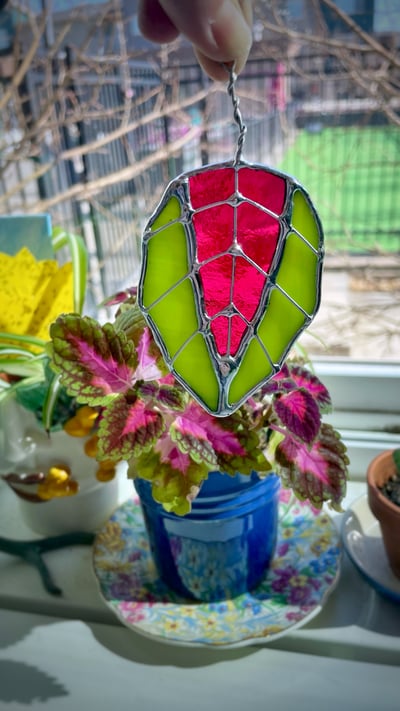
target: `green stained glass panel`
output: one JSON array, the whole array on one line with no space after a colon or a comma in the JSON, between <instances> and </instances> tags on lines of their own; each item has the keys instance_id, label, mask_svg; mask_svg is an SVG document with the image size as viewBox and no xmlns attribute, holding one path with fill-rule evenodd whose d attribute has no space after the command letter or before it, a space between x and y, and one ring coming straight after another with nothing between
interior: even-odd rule
<instances>
[{"instance_id":1,"label":"green stained glass panel","mask_svg":"<svg viewBox=\"0 0 400 711\"><path fill-rule=\"evenodd\" d=\"M257 334L268 352L273 363L279 363L287 347L287 345L304 325L305 321L305 317L301 311L284 295L278 289L274 289L271 293L267 309L258 328Z\"/></svg>"},{"instance_id":2,"label":"green stained glass panel","mask_svg":"<svg viewBox=\"0 0 400 711\"><path fill-rule=\"evenodd\" d=\"M198 333L186 346L174 361L174 367L178 375L184 379L186 385L193 389L209 410L217 411L219 399L219 385L204 337Z\"/></svg>"},{"instance_id":3,"label":"green stained glass panel","mask_svg":"<svg viewBox=\"0 0 400 711\"><path fill-rule=\"evenodd\" d=\"M145 270L146 278L143 291L143 304L148 308L161 296L188 274L188 263L187 242L184 228L181 223L177 222L167 226L149 238L147 249L147 257Z\"/></svg>"},{"instance_id":4,"label":"green stained glass panel","mask_svg":"<svg viewBox=\"0 0 400 711\"><path fill-rule=\"evenodd\" d=\"M320 245L320 233L316 218L304 194L300 190L296 190L293 195L293 206L291 223L294 229L298 231L317 251Z\"/></svg>"},{"instance_id":5,"label":"green stained glass panel","mask_svg":"<svg viewBox=\"0 0 400 711\"><path fill-rule=\"evenodd\" d=\"M254 337L250 342L239 367L230 385L228 395L228 402L230 406L234 406L238 402L250 391L257 387L268 375L272 375L272 367L265 353L257 340Z\"/></svg>"},{"instance_id":6,"label":"green stained glass panel","mask_svg":"<svg viewBox=\"0 0 400 711\"><path fill-rule=\"evenodd\" d=\"M186 279L169 293L149 310L149 315L162 337L170 358L172 359L185 342L189 338L197 331L199 327L196 308L193 291L193 287L190 279Z\"/></svg>"},{"instance_id":7,"label":"green stained glass panel","mask_svg":"<svg viewBox=\"0 0 400 711\"><path fill-rule=\"evenodd\" d=\"M152 223L150 228L153 232L170 223L180 218L181 214L181 207L178 199L173 196L168 201L156 218Z\"/></svg>"},{"instance_id":8,"label":"green stained glass panel","mask_svg":"<svg viewBox=\"0 0 400 711\"><path fill-rule=\"evenodd\" d=\"M317 273L318 261L317 256L301 238L293 232L288 235L286 241L281 262L276 280L276 284L280 286L307 314L311 314L315 308L317 297L315 286L317 278ZM301 269L298 268L300 263Z\"/></svg>"}]
</instances>

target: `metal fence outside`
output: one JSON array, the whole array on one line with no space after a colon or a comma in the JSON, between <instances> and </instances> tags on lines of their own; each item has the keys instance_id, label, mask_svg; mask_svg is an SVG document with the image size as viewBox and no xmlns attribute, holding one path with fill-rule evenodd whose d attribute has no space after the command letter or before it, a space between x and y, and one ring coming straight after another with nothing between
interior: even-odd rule
<instances>
[{"instance_id":1,"label":"metal fence outside","mask_svg":"<svg viewBox=\"0 0 400 711\"><path fill-rule=\"evenodd\" d=\"M98 303L104 296L135 282L138 272L140 239L143 227L168 181L179 173L206 163L228 160L233 156L236 136L231 103L224 86L209 82L197 66L155 67L145 63L130 62L122 73L118 66L99 73L80 68L78 60L67 47L54 69L53 88L57 99L51 106L49 128L35 156L8 164L6 154L2 156L0 184L5 195L13 182L24 187L2 202L0 212L9 213L49 210L55 223L84 234L90 256L90 280L93 303ZM328 252L387 253L400 252L399 154L400 130L386 122L380 108L365 96L351 94L348 79L333 67L327 72L320 69L326 58L304 58L301 73L290 71L284 63L267 60L249 62L236 87L248 129L244 153L245 160L285 168L306 186L323 218ZM42 74L34 69L27 74L23 100L25 114L38 118L52 97ZM18 114L2 120L5 127L14 126L14 140L18 138ZM60 77L73 76L60 95Z\"/></svg>"}]
</instances>

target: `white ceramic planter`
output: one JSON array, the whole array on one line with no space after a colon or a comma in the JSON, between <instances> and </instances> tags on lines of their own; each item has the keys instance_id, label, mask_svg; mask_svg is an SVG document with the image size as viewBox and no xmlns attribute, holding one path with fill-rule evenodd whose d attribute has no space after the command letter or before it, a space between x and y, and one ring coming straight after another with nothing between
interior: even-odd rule
<instances>
[{"instance_id":1,"label":"white ceramic planter","mask_svg":"<svg viewBox=\"0 0 400 711\"><path fill-rule=\"evenodd\" d=\"M2 473L47 471L52 466L59 464L68 465L72 475L79 483L79 490L77 494L41 502L31 502L18 497L19 510L24 521L33 531L45 536L55 535L75 531L94 531L103 524L119 504L119 494L122 472L118 470L114 479L105 483L98 481L95 476L98 466L96 460L87 456L84 451L85 438L75 438L62 431L52 433L50 437L43 431L33 415L10 399L5 406L3 402L0 418L0 456Z\"/></svg>"},{"instance_id":2,"label":"white ceramic planter","mask_svg":"<svg viewBox=\"0 0 400 711\"><path fill-rule=\"evenodd\" d=\"M43 503L32 503L19 498L18 502L21 515L31 530L44 536L56 535L76 531L95 531L103 524L116 508L119 502L119 496L118 475L112 481L105 483L97 482L73 496L54 499Z\"/></svg>"}]
</instances>

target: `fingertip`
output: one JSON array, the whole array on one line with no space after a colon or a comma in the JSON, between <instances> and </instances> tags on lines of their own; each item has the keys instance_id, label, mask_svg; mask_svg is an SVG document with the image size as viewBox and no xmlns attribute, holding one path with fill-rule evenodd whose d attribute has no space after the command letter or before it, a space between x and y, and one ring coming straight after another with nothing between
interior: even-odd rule
<instances>
[{"instance_id":1,"label":"fingertip","mask_svg":"<svg viewBox=\"0 0 400 711\"><path fill-rule=\"evenodd\" d=\"M243 70L247 60L247 55L235 59L234 61L230 60L223 62L213 60L199 50L194 48L195 55L200 65L205 72L211 79L228 83L229 75L227 67L232 64L234 65L234 70L237 75Z\"/></svg>"},{"instance_id":2,"label":"fingertip","mask_svg":"<svg viewBox=\"0 0 400 711\"><path fill-rule=\"evenodd\" d=\"M226 69L221 62L218 62L209 58L209 57L196 48L194 48L194 52L198 62L205 73L212 79L218 81L225 81L226 83L228 77Z\"/></svg>"},{"instance_id":3,"label":"fingertip","mask_svg":"<svg viewBox=\"0 0 400 711\"><path fill-rule=\"evenodd\" d=\"M141 34L150 41L163 44L174 40L179 36L179 31L165 12L161 6L158 0L139 0L138 11L138 24Z\"/></svg>"}]
</instances>

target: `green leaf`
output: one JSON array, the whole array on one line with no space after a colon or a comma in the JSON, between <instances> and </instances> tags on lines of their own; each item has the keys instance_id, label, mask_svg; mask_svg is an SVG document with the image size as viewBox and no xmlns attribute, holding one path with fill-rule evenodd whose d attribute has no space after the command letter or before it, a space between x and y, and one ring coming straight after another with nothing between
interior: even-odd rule
<instances>
[{"instance_id":1,"label":"green leaf","mask_svg":"<svg viewBox=\"0 0 400 711\"><path fill-rule=\"evenodd\" d=\"M59 375L53 374L50 379L45 396L43 404L42 420L45 431L50 431L53 423L53 419L58 399L63 389L61 384Z\"/></svg>"},{"instance_id":2,"label":"green leaf","mask_svg":"<svg viewBox=\"0 0 400 711\"><path fill-rule=\"evenodd\" d=\"M56 252L64 247L68 247L72 262L73 276L73 295L74 311L80 314L83 308L85 298L87 277L88 261L86 246L81 236L67 232L59 227L54 227L52 234L52 240L53 250Z\"/></svg>"},{"instance_id":3,"label":"green leaf","mask_svg":"<svg viewBox=\"0 0 400 711\"><path fill-rule=\"evenodd\" d=\"M137 304L127 303L123 303L120 307L115 319L114 324L117 330L123 330L130 339L136 342L138 342L147 324Z\"/></svg>"},{"instance_id":4,"label":"green leaf","mask_svg":"<svg viewBox=\"0 0 400 711\"><path fill-rule=\"evenodd\" d=\"M36 346L40 347L44 349L46 345L46 341L37 337L27 335L17 334L5 332L0 332L0 341L4 341L9 344L12 342L16 342L25 343L28 345Z\"/></svg>"},{"instance_id":5,"label":"green leaf","mask_svg":"<svg viewBox=\"0 0 400 711\"><path fill-rule=\"evenodd\" d=\"M28 358L24 359L20 358L0 358L0 372L2 372L22 378L39 376L42 374L43 366L41 362L35 358L33 359Z\"/></svg>"},{"instance_id":6,"label":"green leaf","mask_svg":"<svg viewBox=\"0 0 400 711\"><path fill-rule=\"evenodd\" d=\"M5 361L4 356L14 355L12 356L20 356L28 360L34 359L37 357L35 354L28 350L20 347L4 346L0 344L0 366Z\"/></svg>"},{"instance_id":7,"label":"green leaf","mask_svg":"<svg viewBox=\"0 0 400 711\"><path fill-rule=\"evenodd\" d=\"M180 515L187 515L191 509L191 502L197 495L202 482L208 477L208 469L206 465L191 463L185 474L174 468L167 462L162 462L158 453L152 451L142 454L129 462L128 477L133 478L139 477L152 482L152 497L168 511Z\"/></svg>"}]
</instances>

